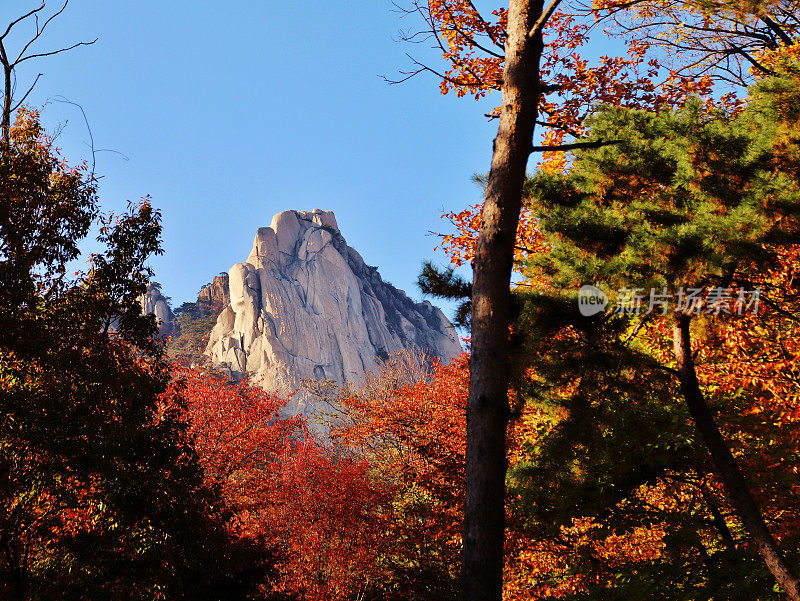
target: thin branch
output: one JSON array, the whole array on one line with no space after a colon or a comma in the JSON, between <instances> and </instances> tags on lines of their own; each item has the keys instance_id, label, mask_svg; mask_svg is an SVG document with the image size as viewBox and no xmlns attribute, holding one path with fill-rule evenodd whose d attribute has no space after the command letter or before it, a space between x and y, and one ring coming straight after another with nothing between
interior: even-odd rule
<instances>
[{"instance_id":1,"label":"thin branch","mask_svg":"<svg viewBox=\"0 0 800 601\"><path fill-rule=\"evenodd\" d=\"M462 30L457 24L457 19L450 8L445 1L443 5L449 16L451 21L450 27L470 44L488 54L500 59L504 59L504 56L486 48L475 40L474 38ZM484 34L489 24L479 15L481 21L484 25Z\"/></svg>"},{"instance_id":2,"label":"thin branch","mask_svg":"<svg viewBox=\"0 0 800 601\"><path fill-rule=\"evenodd\" d=\"M538 146L532 146L529 152L567 151L581 149L592 149L621 143L623 140L610 140L608 141L578 142L558 145Z\"/></svg>"},{"instance_id":3,"label":"thin branch","mask_svg":"<svg viewBox=\"0 0 800 601\"><path fill-rule=\"evenodd\" d=\"M43 74L39 73L36 77L33 83L29 88L22 98L11 108L12 112L17 110L24 102L33 90L36 85Z\"/></svg>"},{"instance_id":4,"label":"thin branch","mask_svg":"<svg viewBox=\"0 0 800 601\"><path fill-rule=\"evenodd\" d=\"M486 34L497 47L504 50L505 45L497 39L495 37L491 32L489 26L485 30ZM482 23L486 23L488 26L488 22L482 16L471 0L467 0L468 3L473 10L478 16Z\"/></svg>"},{"instance_id":5,"label":"thin branch","mask_svg":"<svg viewBox=\"0 0 800 601\"><path fill-rule=\"evenodd\" d=\"M90 148L92 155L92 167L90 177L93 181L95 179L96 163L96 154L93 135L86 113L81 105L62 96L58 96L53 99L58 103L68 104L77 107L80 111L83 117L90 139Z\"/></svg>"},{"instance_id":6,"label":"thin branch","mask_svg":"<svg viewBox=\"0 0 800 601\"><path fill-rule=\"evenodd\" d=\"M490 84L482 79L478 74L476 74L470 66L462 61L454 58L450 58L451 64L463 70L464 70L475 78L476 85L486 85L496 90L500 89L499 85L490 86ZM428 20L428 23L431 28L431 32L438 46L445 55L448 55L448 51L445 47L435 23L432 17ZM470 84L466 84L467 87Z\"/></svg>"},{"instance_id":7,"label":"thin branch","mask_svg":"<svg viewBox=\"0 0 800 601\"><path fill-rule=\"evenodd\" d=\"M95 39L89 42L79 42L69 47L63 48L58 50L30 55L19 60L14 64L15 66L30 59L43 57L50 56L62 53L73 49L81 46L85 46L92 45L97 42L99 38L95 38Z\"/></svg>"},{"instance_id":8,"label":"thin branch","mask_svg":"<svg viewBox=\"0 0 800 601\"><path fill-rule=\"evenodd\" d=\"M539 120L538 119L534 121L536 124L541 126L559 130L564 132L576 138L580 137L581 134L575 130L566 126L560 124L547 121Z\"/></svg>"},{"instance_id":9,"label":"thin branch","mask_svg":"<svg viewBox=\"0 0 800 601\"><path fill-rule=\"evenodd\" d=\"M467 42L473 46L494 57L500 59L504 59L504 55L499 54L485 47L479 43L473 38L459 28L455 23L455 20L451 13L451 18L453 18L453 22L451 25L454 31L464 38Z\"/></svg>"},{"instance_id":10,"label":"thin branch","mask_svg":"<svg viewBox=\"0 0 800 601\"><path fill-rule=\"evenodd\" d=\"M683 23L677 24L673 22L666 22L660 23L656 22L648 26L656 25L673 26L678 25L683 28L695 31L732 36L740 36L758 40L768 45L772 43L772 40L766 35L757 32L737 31L714 27L705 27Z\"/></svg>"},{"instance_id":11,"label":"thin branch","mask_svg":"<svg viewBox=\"0 0 800 601\"><path fill-rule=\"evenodd\" d=\"M17 57L14 64L16 65L24 55L25 53L32 44L43 35L46 28L52 21L64 12L68 5L69 0L65 0L63 6L46 20L40 29L38 19L38 15L36 15L36 33L27 43L22 49Z\"/></svg>"},{"instance_id":12,"label":"thin branch","mask_svg":"<svg viewBox=\"0 0 800 601\"><path fill-rule=\"evenodd\" d=\"M423 72L429 72L441 79L459 87L474 88L483 86L495 90L499 90L502 82L489 82L476 72L469 63L454 56L445 46L434 16L431 13L429 7L424 6L419 0L413 0L411 8L402 7L395 0L391 0L396 9L404 14L418 14L428 26L429 30L417 32L411 35L401 33L401 40L416 43L432 39L434 43L433 48L441 50L455 70L459 70L465 79L456 78L441 73L406 54L413 64L418 68L412 71L403 71L399 73L404 77L397 79L390 79L385 76L381 76L388 84L399 84L409 80ZM502 59L502 55L487 48L457 25L455 16L445 1L444 7L450 18L452 25L446 27L475 48L492 57ZM485 34L498 47L503 47L491 30L490 24L482 17L473 4L469 2L470 6L480 20L483 27L476 28L476 32Z\"/></svg>"},{"instance_id":13,"label":"thin branch","mask_svg":"<svg viewBox=\"0 0 800 601\"><path fill-rule=\"evenodd\" d=\"M119 151L112 149L100 148L102 149L98 149L94 150L95 153L99 153L104 152L112 153L118 155L126 161L130 161L130 157ZM89 144L86 145L89 146Z\"/></svg>"},{"instance_id":14,"label":"thin branch","mask_svg":"<svg viewBox=\"0 0 800 601\"><path fill-rule=\"evenodd\" d=\"M413 58L410 54L406 53L406 56L411 60L413 64L419 67L417 70L401 72L400 74L406 76L398 80L393 80L389 79L385 76L381 76L383 80L392 85L399 84L409 80L423 72L429 72L444 80L451 82L455 85L464 86L468 84L447 76L420 62Z\"/></svg>"},{"instance_id":15,"label":"thin branch","mask_svg":"<svg viewBox=\"0 0 800 601\"><path fill-rule=\"evenodd\" d=\"M562 0L551 0L551 2L528 33L528 37L532 37L540 33L543 28L549 19L551 18L561 1Z\"/></svg>"},{"instance_id":16,"label":"thin branch","mask_svg":"<svg viewBox=\"0 0 800 601\"><path fill-rule=\"evenodd\" d=\"M0 36L0 40L3 40L10 32L15 25L33 15L41 11L45 8L45 3L44 0L39 8L35 9L13 21L10 23L4 33Z\"/></svg>"},{"instance_id":17,"label":"thin branch","mask_svg":"<svg viewBox=\"0 0 800 601\"><path fill-rule=\"evenodd\" d=\"M634 6L645 2L648 0L631 0L631 1L616 5L616 6L605 9L607 11L607 15L600 18L603 19L616 14ZM593 11L595 9L590 9Z\"/></svg>"}]
</instances>

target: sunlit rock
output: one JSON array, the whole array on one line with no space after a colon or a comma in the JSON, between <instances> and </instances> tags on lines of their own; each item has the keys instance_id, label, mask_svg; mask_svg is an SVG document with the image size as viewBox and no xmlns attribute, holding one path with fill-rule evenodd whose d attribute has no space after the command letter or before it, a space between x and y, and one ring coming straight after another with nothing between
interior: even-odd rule
<instances>
[{"instance_id":1,"label":"sunlit rock","mask_svg":"<svg viewBox=\"0 0 800 601\"><path fill-rule=\"evenodd\" d=\"M284 211L274 217L270 227L258 228L251 253L246 262L234 265L229 272L230 305L222 311L212 332L206 351L213 363L239 377L252 377L254 382L269 390L285 393L293 390L300 381L321 378L354 385L382 359L404 348L413 347L446 361L461 351L457 333L441 311L428 302L414 303L405 293L382 280L376 268L366 265L360 255L346 244L332 212L316 210L312 211Z\"/></svg>"}]
</instances>

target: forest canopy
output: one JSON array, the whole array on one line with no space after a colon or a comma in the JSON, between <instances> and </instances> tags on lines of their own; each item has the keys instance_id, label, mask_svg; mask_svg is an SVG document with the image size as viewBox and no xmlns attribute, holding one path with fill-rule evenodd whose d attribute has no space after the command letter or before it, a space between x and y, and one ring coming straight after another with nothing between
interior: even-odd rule
<instances>
[{"instance_id":1,"label":"forest canopy","mask_svg":"<svg viewBox=\"0 0 800 601\"><path fill-rule=\"evenodd\" d=\"M176 310L168 329L144 309L147 294L163 296L152 266L168 238L158 200L147 196L114 213L106 211L93 145L85 162L67 160L42 114L16 82L20 64L93 44L89 40L42 51L42 36L70 5L38 4L0 28L0 64L5 72L0 155L0 600L90 599L198 599L330 601L488 601L626 599L800 601L800 288L800 4L790 1L641 0L583 2L516 0L483 12L470 0L410 0L397 6L412 24L400 41L430 43L441 63L413 62L396 82L418 77L434 83L429 92L496 103L486 116L497 129L490 167L474 165L483 202L445 213L439 244L451 265L426 261L418 278L422 294L454 302L465 352L448 360L411 348L385 355L354 384L323 377L290 391L273 391L208 360L207 341L219 322L240 320L226 273ZM278 309L266 307L259 328L279 330ZM12 51L12 35L25 25L33 34ZM324 233L336 245L329 221Z\"/></svg>"}]
</instances>

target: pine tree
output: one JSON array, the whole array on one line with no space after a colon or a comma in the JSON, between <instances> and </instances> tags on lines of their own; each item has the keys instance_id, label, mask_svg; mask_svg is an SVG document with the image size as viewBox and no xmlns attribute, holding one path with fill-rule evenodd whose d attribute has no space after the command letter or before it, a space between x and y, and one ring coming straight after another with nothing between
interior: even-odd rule
<instances>
[{"instance_id":1,"label":"pine tree","mask_svg":"<svg viewBox=\"0 0 800 601\"><path fill-rule=\"evenodd\" d=\"M593 283L605 290L613 303L632 291L702 291L695 306L682 296L683 306L662 311L663 305L649 306L646 299L641 316L604 314L576 320L578 329L600 324L622 328L615 340L625 340L624 348L636 348L641 332L660 333L669 320L673 346L671 358L642 354L642 363L671 376L673 388L685 402L699 436L709 453L716 476L724 483L728 496L767 567L790 598L800 599L799 581L788 566L712 413L698 379L694 356L697 332L715 320L735 319L736 295L754 286L753 276L775 261L784 247L799 242L800 194L797 141L798 74L793 72L767 80L752 88L749 106L739 115L708 112L699 101L691 101L680 111L657 113L609 108L593 118L589 140L618 140L616 144L576 153L574 164L566 174L538 173L533 182L533 203L548 251L535 256L527 267L528 275L545 274L557 295L574 303L579 286ZM590 379L581 381L574 398L581 400L581 387L589 393L603 382ZM602 359L603 352L591 351L581 359L585 362ZM766 294L761 301L773 302Z\"/></svg>"}]
</instances>

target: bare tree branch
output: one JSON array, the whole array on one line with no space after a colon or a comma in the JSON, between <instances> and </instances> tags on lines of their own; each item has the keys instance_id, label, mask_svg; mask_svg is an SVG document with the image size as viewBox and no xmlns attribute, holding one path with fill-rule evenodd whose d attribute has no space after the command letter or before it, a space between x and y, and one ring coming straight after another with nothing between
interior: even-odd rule
<instances>
[{"instance_id":1,"label":"bare tree branch","mask_svg":"<svg viewBox=\"0 0 800 601\"><path fill-rule=\"evenodd\" d=\"M23 96L12 108L12 112L17 110L24 102L33 90L36 85L43 74L39 73L36 77L33 83L26 92Z\"/></svg>"},{"instance_id":2,"label":"bare tree branch","mask_svg":"<svg viewBox=\"0 0 800 601\"><path fill-rule=\"evenodd\" d=\"M40 25L39 14L46 6L46 1L43 0L40 7L32 10L11 22L0 37L0 66L2 66L3 84L2 119L0 125L4 147L10 143L11 116L29 96L42 76L39 73L20 101L15 103L14 98L16 91L16 67L22 63L33 59L56 55L80 47L94 44L97 40L78 42L67 47L45 52L38 52L26 55L35 43L42 38L48 26L65 11L69 4L69 0L64 0L60 7ZM6 38L16 25L31 17L34 19L35 33L24 42L21 49L14 60L10 60L6 46Z\"/></svg>"},{"instance_id":3,"label":"bare tree branch","mask_svg":"<svg viewBox=\"0 0 800 601\"><path fill-rule=\"evenodd\" d=\"M65 1L61 8L48 18L44 23L40 29L38 19L38 13L36 16L36 33L25 45L20 52L14 64L17 64L31 45L42 36L47 26L57 17L62 14L67 7L70 0L65 0Z\"/></svg>"},{"instance_id":4,"label":"bare tree branch","mask_svg":"<svg viewBox=\"0 0 800 601\"><path fill-rule=\"evenodd\" d=\"M18 18L10 23L4 33L0 36L0 40L3 40L9 34L13 27L22 21L35 14L41 11L45 8L45 2L43 1L41 6Z\"/></svg>"},{"instance_id":5,"label":"bare tree branch","mask_svg":"<svg viewBox=\"0 0 800 601\"><path fill-rule=\"evenodd\" d=\"M531 29L528 34L529 37L533 37L541 31L555 12L561 0L551 0L550 3Z\"/></svg>"},{"instance_id":6,"label":"bare tree branch","mask_svg":"<svg viewBox=\"0 0 800 601\"><path fill-rule=\"evenodd\" d=\"M62 96L57 96L53 99L59 103L71 105L79 109L83 117L90 140L90 149L92 156L92 167L90 175L90 180L95 180L96 162L96 153L94 140L92 131L85 111L81 105Z\"/></svg>"},{"instance_id":7,"label":"bare tree branch","mask_svg":"<svg viewBox=\"0 0 800 601\"><path fill-rule=\"evenodd\" d=\"M59 54L73 49L81 46L85 46L92 45L97 42L99 38L95 38L95 39L89 42L79 42L71 46L53 51L35 54L25 57L15 63L17 65L28 60L35 58L39 58Z\"/></svg>"},{"instance_id":8,"label":"bare tree branch","mask_svg":"<svg viewBox=\"0 0 800 601\"><path fill-rule=\"evenodd\" d=\"M381 76L386 82L392 85L402 83L409 80L423 72L429 72L444 80L459 86L469 85L467 83L450 77L437 71L413 58L410 54L406 53L406 56L411 60L413 64L419 68L413 71L404 71L399 73L404 76L398 80L389 79L385 76Z\"/></svg>"},{"instance_id":9,"label":"bare tree branch","mask_svg":"<svg viewBox=\"0 0 800 601\"><path fill-rule=\"evenodd\" d=\"M530 152L568 151L570 150L585 149L592 149L621 143L621 140L611 140L607 141L579 142L556 145L536 146L531 147Z\"/></svg>"}]
</instances>

